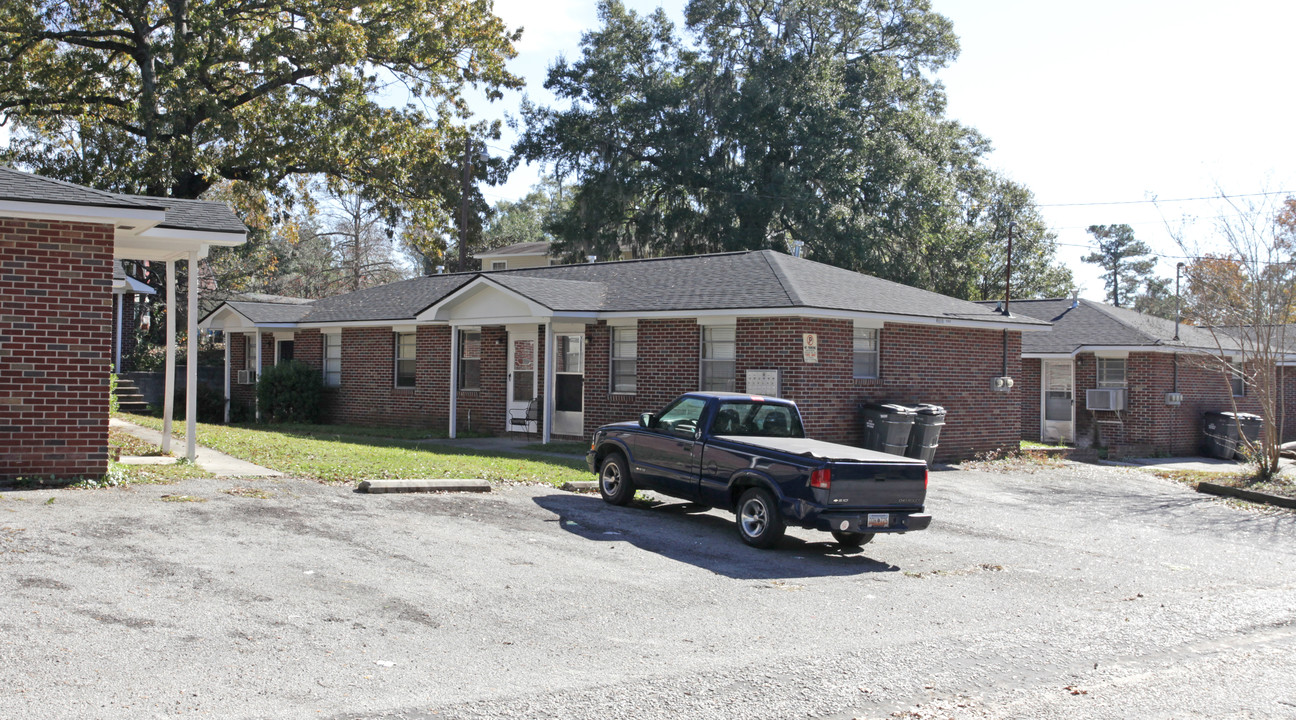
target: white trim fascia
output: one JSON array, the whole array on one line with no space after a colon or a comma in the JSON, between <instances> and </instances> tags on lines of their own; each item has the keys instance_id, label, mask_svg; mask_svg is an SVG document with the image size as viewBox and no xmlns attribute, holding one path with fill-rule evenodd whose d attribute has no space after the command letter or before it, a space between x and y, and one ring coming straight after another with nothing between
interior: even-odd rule
<instances>
[{"instance_id":1,"label":"white trim fascia","mask_svg":"<svg viewBox=\"0 0 1296 720\"><path fill-rule=\"evenodd\" d=\"M417 333L417 324L394 324L390 326L393 333L404 334Z\"/></svg>"},{"instance_id":2,"label":"white trim fascia","mask_svg":"<svg viewBox=\"0 0 1296 720\"><path fill-rule=\"evenodd\" d=\"M162 227L155 226L138 233L137 237L149 239L174 240L191 242L206 246L235 246L243 244L247 241L247 232L235 232L192 230Z\"/></svg>"},{"instance_id":3,"label":"white trim fascia","mask_svg":"<svg viewBox=\"0 0 1296 720\"><path fill-rule=\"evenodd\" d=\"M991 320L982 321L976 320L936 318L932 317L803 307L799 308L776 308L750 308L654 311L619 311L598 313L599 319L634 318L642 320L730 316L737 317L795 317L837 319L869 318L897 324L924 325L943 327L961 327L975 329L1001 329L1023 331L1051 331L1051 325L1022 324Z\"/></svg>"},{"instance_id":4,"label":"white trim fascia","mask_svg":"<svg viewBox=\"0 0 1296 720\"><path fill-rule=\"evenodd\" d=\"M528 307L533 317L552 317L553 311L549 308L503 285L484 275L480 275L414 316L415 320L421 322L438 320L436 314L441 310L454 304L468 294L473 293L486 286L501 292L518 300Z\"/></svg>"},{"instance_id":5,"label":"white trim fascia","mask_svg":"<svg viewBox=\"0 0 1296 720\"><path fill-rule=\"evenodd\" d=\"M127 208L72 204L6 200L0 202L0 216L61 222L82 222L100 224L134 223L136 228L126 232L133 234L141 226L151 227L165 220L165 211L142 208Z\"/></svg>"},{"instance_id":6,"label":"white trim fascia","mask_svg":"<svg viewBox=\"0 0 1296 720\"><path fill-rule=\"evenodd\" d=\"M274 331L273 335L276 341L287 340L295 340L295 335L294 331Z\"/></svg>"},{"instance_id":7,"label":"white trim fascia","mask_svg":"<svg viewBox=\"0 0 1296 720\"><path fill-rule=\"evenodd\" d=\"M327 327L319 328L319 332L323 335L341 335L343 328L339 326L334 326L332 327Z\"/></svg>"},{"instance_id":8,"label":"white trim fascia","mask_svg":"<svg viewBox=\"0 0 1296 720\"><path fill-rule=\"evenodd\" d=\"M1023 352L1020 356L1024 359L1033 359L1056 360L1073 359L1079 353L1027 353Z\"/></svg>"},{"instance_id":9,"label":"white trim fascia","mask_svg":"<svg viewBox=\"0 0 1296 720\"><path fill-rule=\"evenodd\" d=\"M447 322L452 328L459 329L466 327L475 327L509 325L527 325L532 326L540 324L547 324L549 317L523 316L500 316L502 317L480 318L482 317L467 318L460 320L452 320Z\"/></svg>"},{"instance_id":10,"label":"white trim fascia","mask_svg":"<svg viewBox=\"0 0 1296 720\"><path fill-rule=\"evenodd\" d=\"M725 315L709 315L699 315L695 318L697 326L712 327L736 327L738 317Z\"/></svg>"}]
</instances>

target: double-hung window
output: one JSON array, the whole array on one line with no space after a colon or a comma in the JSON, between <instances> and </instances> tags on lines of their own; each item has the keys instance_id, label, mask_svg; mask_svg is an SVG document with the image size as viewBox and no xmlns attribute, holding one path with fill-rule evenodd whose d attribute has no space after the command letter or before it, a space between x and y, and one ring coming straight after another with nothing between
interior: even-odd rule
<instances>
[{"instance_id":1,"label":"double-hung window","mask_svg":"<svg viewBox=\"0 0 1296 720\"><path fill-rule=\"evenodd\" d=\"M1126 358L1097 358L1097 388L1123 388L1127 386L1126 373Z\"/></svg>"},{"instance_id":2,"label":"double-hung window","mask_svg":"<svg viewBox=\"0 0 1296 720\"><path fill-rule=\"evenodd\" d=\"M853 378L874 379L879 378L879 330L875 328L869 328L855 327L853 341Z\"/></svg>"},{"instance_id":3,"label":"double-hung window","mask_svg":"<svg viewBox=\"0 0 1296 720\"><path fill-rule=\"evenodd\" d=\"M332 387L337 387L341 385L341 334L337 333L323 334L323 377L325 386Z\"/></svg>"},{"instance_id":4,"label":"double-hung window","mask_svg":"<svg viewBox=\"0 0 1296 720\"><path fill-rule=\"evenodd\" d=\"M1242 365L1238 363L1230 363L1231 369L1229 376L1229 381L1231 388L1233 397L1244 397L1246 392L1246 383Z\"/></svg>"},{"instance_id":5,"label":"double-hung window","mask_svg":"<svg viewBox=\"0 0 1296 720\"><path fill-rule=\"evenodd\" d=\"M416 383L415 377L416 355L416 333L395 333L395 387L414 387Z\"/></svg>"},{"instance_id":6,"label":"double-hung window","mask_svg":"<svg viewBox=\"0 0 1296 720\"><path fill-rule=\"evenodd\" d=\"M481 358L481 330L460 330L458 388L462 390L477 390L480 386Z\"/></svg>"},{"instance_id":7,"label":"double-hung window","mask_svg":"<svg viewBox=\"0 0 1296 720\"><path fill-rule=\"evenodd\" d=\"M732 326L703 326L702 333L701 373L701 391L734 391L736 372L736 328Z\"/></svg>"},{"instance_id":8,"label":"double-hung window","mask_svg":"<svg viewBox=\"0 0 1296 720\"><path fill-rule=\"evenodd\" d=\"M611 356L612 388L613 393L636 393L637 379L637 328L633 326L612 327Z\"/></svg>"}]
</instances>

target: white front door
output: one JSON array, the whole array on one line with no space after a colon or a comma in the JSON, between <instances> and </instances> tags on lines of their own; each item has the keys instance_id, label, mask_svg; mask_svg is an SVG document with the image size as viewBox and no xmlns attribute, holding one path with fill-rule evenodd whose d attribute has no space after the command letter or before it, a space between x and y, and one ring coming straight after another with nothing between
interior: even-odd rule
<instances>
[{"instance_id":1,"label":"white front door","mask_svg":"<svg viewBox=\"0 0 1296 720\"><path fill-rule=\"evenodd\" d=\"M553 427L553 433L566 436L582 436L584 432L583 423L583 383L584 333L555 333L555 381Z\"/></svg>"},{"instance_id":2,"label":"white front door","mask_svg":"<svg viewBox=\"0 0 1296 720\"><path fill-rule=\"evenodd\" d=\"M1071 360L1042 360L1041 376L1042 402L1042 441L1047 442L1071 443L1074 439L1073 365Z\"/></svg>"},{"instance_id":3,"label":"white front door","mask_svg":"<svg viewBox=\"0 0 1296 720\"><path fill-rule=\"evenodd\" d=\"M508 326L507 379L507 396L506 431L537 432L537 422L529 422L524 426L512 423L512 418L524 418L529 405L537 396L537 348L538 334L536 326Z\"/></svg>"}]
</instances>

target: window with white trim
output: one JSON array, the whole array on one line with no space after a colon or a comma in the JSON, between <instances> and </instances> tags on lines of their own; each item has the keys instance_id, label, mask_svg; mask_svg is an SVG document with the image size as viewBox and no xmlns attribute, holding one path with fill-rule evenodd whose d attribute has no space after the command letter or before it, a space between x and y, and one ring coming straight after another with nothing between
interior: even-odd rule
<instances>
[{"instance_id":1,"label":"window with white trim","mask_svg":"<svg viewBox=\"0 0 1296 720\"><path fill-rule=\"evenodd\" d=\"M341 385L341 334L337 333L323 334L323 377L325 386L332 387L337 387Z\"/></svg>"},{"instance_id":2,"label":"window with white trim","mask_svg":"<svg viewBox=\"0 0 1296 720\"><path fill-rule=\"evenodd\" d=\"M1122 358L1097 358L1097 388L1123 388L1127 386L1126 372L1127 368L1126 359Z\"/></svg>"},{"instance_id":3,"label":"window with white trim","mask_svg":"<svg viewBox=\"0 0 1296 720\"><path fill-rule=\"evenodd\" d=\"M458 386L459 390L477 390L480 386L481 352L481 330L460 330Z\"/></svg>"},{"instance_id":4,"label":"window with white trim","mask_svg":"<svg viewBox=\"0 0 1296 720\"><path fill-rule=\"evenodd\" d=\"M257 366L257 345L258 335L251 333L244 335L245 342L244 345L245 367L244 369L256 374L259 370Z\"/></svg>"},{"instance_id":5,"label":"window with white trim","mask_svg":"<svg viewBox=\"0 0 1296 720\"><path fill-rule=\"evenodd\" d=\"M701 391L734 391L736 372L736 326L704 326L702 330L701 375Z\"/></svg>"},{"instance_id":6,"label":"window with white trim","mask_svg":"<svg viewBox=\"0 0 1296 720\"><path fill-rule=\"evenodd\" d=\"M853 378L874 379L879 378L879 339L880 331L875 328L864 328L856 326L854 330L853 347Z\"/></svg>"},{"instance_id":7,"label":"window with white trim","mask_svg":"<svg viewBox=\"0 0 1296 720\"><path fill-rule=\"evenodd\" d=\"M1233 397L1244 397L1246 393L1246 385L1242 364L1230 362L1231 371L1229 375L1229 381L1231 388Z\"/></svg>"},{"instance_id":8,"label":"window with white trim","mask_svg":"<svg viewBox=\"0 0 1296 720\"><path fill-rule=\"evenodd\" d=\"M611 328L611 354L612 392L617 393L635 393L637 385L637 328L633 326L621 326Z\"/></svg>"},{"instance_id":9,"label":"window with white trim","mask_svg":"<svg viewBox=\"0 0 1296 720\"><path fill-rule=\"evenodd\" d=\"M490 270L494 271L503 270L507 269L507 261L492 261Z\"/></svg>"},{"instance_id":10,"label":"window with white trim","mask_svg":"<svg viewBox=\"0 0 1296 720\"><path fill-rule=\"evenodd\" d=\"M395 333L395 387L414 387L416 383L416 333Z\"/></svg>"}]
</instances>

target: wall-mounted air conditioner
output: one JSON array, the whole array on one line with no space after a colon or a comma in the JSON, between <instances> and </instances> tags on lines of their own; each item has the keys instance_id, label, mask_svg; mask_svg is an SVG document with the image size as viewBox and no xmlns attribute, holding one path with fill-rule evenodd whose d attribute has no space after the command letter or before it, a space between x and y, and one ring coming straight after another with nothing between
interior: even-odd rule
<instances>
[{"instance_id":1,"label":"wall-mounted air conditioner","mask_svg":"<svg viewBox=\"0 0 1296 720\"><path fill-rule=\"evenodd\" d=\"M237 384L245 385L248 384L255 384L256 380L256 375L255 371L249 370L239 370L237 373Z\"/></svg>"},{"instance_id":2,"label":"wall-mounted air conditioner","mask_svg":"<svg viewBox=\"0 0 1296 720\"><path fill-rule=\"evenodd\" d=\"M1127 409L1127 390L1123 388L1102 388L1100 389L1090 389L1086 391L1086 409L1093 411L1115 411Z\"/></svg>"}]
</instances>

